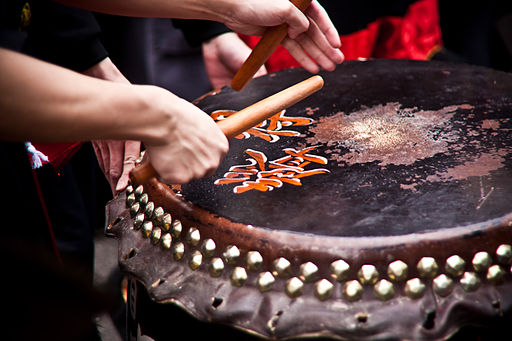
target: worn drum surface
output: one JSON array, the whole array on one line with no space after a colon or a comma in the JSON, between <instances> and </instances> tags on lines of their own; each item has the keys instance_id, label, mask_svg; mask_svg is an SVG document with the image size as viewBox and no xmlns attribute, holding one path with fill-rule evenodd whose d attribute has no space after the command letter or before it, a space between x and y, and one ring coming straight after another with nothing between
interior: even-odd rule
<instances>
[{"instance_id":1,"label":"worn drum surface","mask_svg":"<svg viewBox=\"0 0 512 341\"><path fill-rule=\"evenodd\" d=\"M465 325L491 324L510 317L512 303L512 75L474 66L427 62L382 60L363 62L346 62L333 73L323 73L325 88L231 141L230 151L213 177L170 188L154 179L142 186L135 184L109 205L109 232L120 238L120 266L142 284L151 299L162 304L175 302L199 320L221 323L269 338L279 339L302 336L329 337L362 340L385 339L446 339ZM200 99L197 105L218 120L309 76L305 71L293 68L253 80L240 94L228 88Z\"/></svg>"}]
</instances>

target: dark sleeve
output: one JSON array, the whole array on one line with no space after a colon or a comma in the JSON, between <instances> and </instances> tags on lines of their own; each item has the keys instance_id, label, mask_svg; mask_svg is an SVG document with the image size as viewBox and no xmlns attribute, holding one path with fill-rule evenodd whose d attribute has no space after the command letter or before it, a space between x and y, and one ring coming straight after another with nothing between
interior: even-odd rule
<instances>
[{"instance_id":1,"label":"dark sleeve","mask_svg":"<svg viewBox=\"0 0 512 341\"><path fill-rule=\"evenodd\" d=\"M22 20L22 16L24 4L22 2L14 0L0 0L0 47L18 51L20 51L26 38L26 32L23 31Z\"/></svg>"},{"instance_id":2,"label":"dark sleeve","mask_svg":"<svg viewBox=\"0 0 512 341\"><path fill-rule=\"evenodd\" d=\"M187 42L193 47L198 47L204 42L210 39L223 33L230 32L231 30L223 24L217 22L211 21L193 20L173 19L172 21L174 26L182 31Z\"/></svg>"},{"instance_id":3,"label":"dark sleeve","mask_svg":"<svg viewBox=\"0 0 512 341\"><path fill-rule=\"evenodd\" d=\"M28 37L24 47L24 52L40 59L80 72L96 64L107 57L107 53L100 40L100 28L94 17L90 12L57 4L52 1L36 0L31 3L31 23L28 32Z\"/></svg>"}]
</instances>

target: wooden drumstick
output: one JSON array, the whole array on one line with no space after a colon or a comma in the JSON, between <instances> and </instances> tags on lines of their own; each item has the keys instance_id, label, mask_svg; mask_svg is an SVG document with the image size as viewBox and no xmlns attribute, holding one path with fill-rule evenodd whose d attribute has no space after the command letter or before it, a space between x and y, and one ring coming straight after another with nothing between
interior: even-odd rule
<instances>
[{"instance_id":1,"label":"wooden drumstick","mask_svg":"<svg viewBox=\"0 0 512 341\"><path fill-rule=\"evenodd\" d=\"M289 107L314 93L323 87L324 82L322 76L316 75L283 90L252 105L243 109L223 120L216 122L227 138L232 138L257 125L266 119L284 109ZM144 184L150 179L155 177L158 178L158 174L152 166L147 157L143 162L135 167L130 173L130 179L133 185L137 185Z\"/></svg>"},{"instance_id":2,"label":"wooden drumstick","mask_svg":"<svg viewBox=\"0 0 512 341\"><path fill-rule=\"evenodd\" d=\"M287 35L288 25L286 24L281 24L281 25L269 28L266 30L261 39L252 51L247 59L232 79L231 86L235 91L239 91L244 88L249 81L266 61ZM297 8L303 12L309 7L311 0L290 0Z\"/></svg>"}]
</instances>

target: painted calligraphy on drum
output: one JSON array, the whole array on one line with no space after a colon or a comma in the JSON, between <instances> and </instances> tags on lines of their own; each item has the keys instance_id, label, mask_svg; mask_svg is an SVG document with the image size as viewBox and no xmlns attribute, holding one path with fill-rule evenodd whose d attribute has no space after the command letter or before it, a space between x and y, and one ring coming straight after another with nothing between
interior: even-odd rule
<instances>
[{"instance_id":1,"label":"painted calligraphy on drum","mask_svg":"<svg viewBox=\"0 0 512 341\"><path fill-rule=\"evenodd\" d=\"M296 131L287 129L286 131L283 127L300 126L310 125L314 120L310 118L285 116L285 110L283 110L264 121L259 125L250 129L235 137L238 139L246 139L253 136L263 139L271 143L278 141L281 136L285 136L296 137L300 136L300 133ZM216 110L210 116L216 121L222 120L237 112L232 110Z\"/></svg>"},{"instance_id":2,"label":"painted calligraphy on drum","mask_svg":"<svg viewBox=\"0 0 512 341\"><path fill-rule=\"evenodd\" d=\"M316 155L310 153L317 147L315 146L298 150L291 148L286 148L282 151L287 155L269 162L267 156L262 152L250 149L246 149L245 153L250 156L247 160L250 164L233 166L224 175L224 177L215 181L215 185L238 184L233 190L234 193L239 194L252 190L256 190L264 192L271 191L275 188L279 188L286 184L297 186L302 186L301 179L307 177L320 174L330 173L330 171L324 168L313 168L310 166L321 165L326 165L328 161L324 157Z\"/></svg>"}]
</instances>

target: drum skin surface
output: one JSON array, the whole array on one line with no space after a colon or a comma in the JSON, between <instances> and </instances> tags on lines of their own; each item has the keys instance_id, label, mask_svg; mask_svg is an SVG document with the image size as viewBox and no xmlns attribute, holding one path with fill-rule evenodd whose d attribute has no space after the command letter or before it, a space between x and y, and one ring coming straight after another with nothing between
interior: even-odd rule
<instances>
[{"instance_id":1,"label":"drum skin surface","mask_svg":"<svg viewBox=\"0 0 512 341\"><path fill-rule=\"evenodd\" d=\"M224 324L272 339L308 336L360 340L447 339L460 328L469 325L491 325L510 315L512 296L512 74L461 64L390 60L344 63L331 73L324 72L325 88L230 141L230 150L214 176L171 188L154 179L140 186L136 183L107 206L109 223L107 233L118 237L121 268L144 285L152 299L163 304L175 302L200 320ZM289 69L255 79L240 93L227 88L199 99L196 105L217 120L310 76L301 69Z\"/></svg>"}]
</instances>

